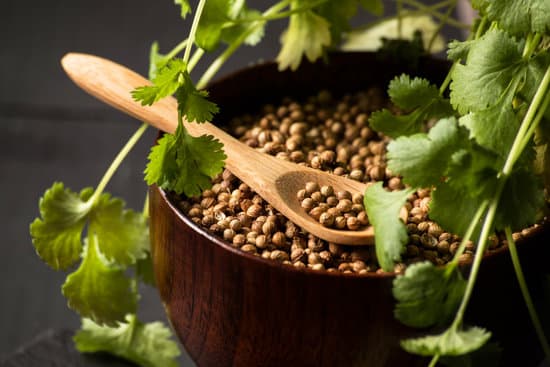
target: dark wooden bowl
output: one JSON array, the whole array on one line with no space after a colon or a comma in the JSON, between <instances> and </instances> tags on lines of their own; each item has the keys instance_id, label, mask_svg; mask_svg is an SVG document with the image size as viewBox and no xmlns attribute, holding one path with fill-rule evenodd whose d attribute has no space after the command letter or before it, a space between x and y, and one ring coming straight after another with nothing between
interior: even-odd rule
<instances>
[{"instance_id":1,"label":"dark wooden bowl","mask_svg":"<svg viewBox=\"0 0 550 367\"><path fill-rule=\"evenodd\" d=\"M169 319L179 339L198 366L241 366L245 367L264 366L427 366L426 360L403 352L398 343L402 338L417 335L418 331L407 328L393 318L394 301L391 292L392 274L376 274L360 275L320 272L304 269L297 269L242 252L210 234L182 215L157 186L150 187L150 202L152 249L157 285ZM303 65L298 72L279 72L273 63L262 64L245 69L211 85L208 90L223 112L215 121L220 125L230 116L253 110L265 101L275 103L283 96L307 96L325 88L337 93L351 92L372 85L385 86L392 77L405 71L440 83L449 66L442 60L423 59L415 71L369 53L332 54L329 65L321 63ZM488 327L508 352L503 365L535 366L542 358L522 302L507 253L503 250L485 260L467 317L476 325ZM536 270L544 268L540 249L549 246L535 246L548 239L548 231L542 227L520 246L521 253L529 254L529 248L536 247L525 261L528 280L536 282L535 294L541 293Z\"/></svg>"}]
</instances>

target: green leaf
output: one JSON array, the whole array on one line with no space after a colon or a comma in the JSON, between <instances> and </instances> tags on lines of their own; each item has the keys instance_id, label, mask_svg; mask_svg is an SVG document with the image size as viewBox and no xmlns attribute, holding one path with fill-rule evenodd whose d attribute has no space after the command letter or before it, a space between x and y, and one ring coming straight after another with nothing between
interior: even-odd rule
<instances>
[{"instance_id":1,"label":"green leaf","mask_svg":"<svg viewBox=\"0 0 550 367\"><path fill-rule=\"evenodd\" d=\"M117 267L108 264L103 260L98 248L98 237L93 233L89 233L82 261L79 268L68 276L62 288L62 292L68 300L68 305L83 317L90 318L99 324L104 324L116 327L118 321L123 321L126 314L135 312L137 305L137 295L131 281L125 276L124 271Z\"/></svg>"},{"instance_id":2,"label":"green leaf","mask_svg":"<svg viewBox=\"0 0 550 367\"><path fill-rule=\"evenodd\" d=\"M457 330L453 328L447 330L441 334L437 335L433 335L401 341L401 346L408 352L425 356L432 356L436 355L447 356L456 356L466 354L478 349L484 345L491 338L491 333L482 328L476 327L471 327L466 330Z\"/></svg>"},{"instance_id":3,"label":"green leaf","mask_svg":"<svg viewBox=\"0 0 550 367\"><path fill-rule=\"evenodd\" d=\"M124 208L125 204L121 199L112 199L109 194L103 194L98 201L90 218L89 230L97 235L99 249L104 256L110 261L114 261L119 265L126 266L135 263L138 259L142 259L146 257L149 246L149 234L147 221L142 214Z\"/></svg>"},{"instance_id":4,"label":"green leaf","mask_svg":"<svg viewBox=\"0 0 550 367\"><path fill-rule=\"evenodd\" d=\"M65 189L63 183L55 182L44 194L39 203L40 214L41 218L36 218L30 226L30 232L34 246L39 256L50 266L56 270L65 269L73 265L79 260L82 249L81 237L91 205L85 201L91 196L93 189L83 189L79 195L69 189Z\"/></svg>"},{"instance_id":5,"label":"green leaf","mask_svg":"<svg viewBox=\"0 0 550 367\"><path fill-rule=\"evenodd\" d=\"M514 83L506 90L496 103L487 108L470 113L460 118L459 123L468 128L470 132L470 138L474 138L480 145L498 154L504 161L508 155L520 125L520 121L513 108L512 102L514 98L516 87L518 83Z\"/></svg>"},{"instance_id":6,"label":"green leaf","mask_svg":"<svg viewBox=\"0 0 550 367\"><path fill-rule=\"evenodd\" d=\"M456 61L465 60L467 57L469 52L472 45L475 41L469 40L471 41L460 41L454 40L448 43L447 56L449 60Z\"/></svg>"},{"instance_id":7,"label":"green leaf","mask_svg":"<svg viewBox=\"0 0 550 367\"><path fill-rule=\"evenodd\" d=\"M466 283L456 266L436 267L430 262L424 262L411 265L406 269L405 274L397 277L393 283L393 294L397 301L396 307L394 311L396 318L408 326L420 328L443 324L451 318L458 308L465 290Z\"/></svg>"},{"instance_id":8,"label":"green leaf","mask_svg":"<svg viewBox=\"0 0 550 367\"><path fill-rule=\"evenodd\" d=\"M524 62L525 77L520 88L519 93L525 101L532 101L533 98L541 83L545 73L550 64L550 53L547 48L546 50L539 53L525 61ZM550 112L550 109L546 110Z\"/></svg>"},{"instance_id":9,"label":"green leaf","mask_svg":"<svg viewBox=\"0 0 550 367\"><path fill-rule=\"evenodd\" d=\"M180 123L174 135L166 134L158 141L158 145L153 148L149 157L149 162L146 169L146 180L149 185L156 184L165 189L172 190L178 193L183 193L190 197L199 195L202 190L211 187L211 178L221 172L226 157L223 151L223 145L211 136L204 135L199 137L193 137L187 133L184 126Z\"/></svg>"},{"instance_id":10,"label":"green leaf","mask_svg":"<svg viewBox=\"0 0 550 367\"><path fill-rule=\"evenodd\" d=\"M187 15L187 14L191 12L191 7L188 0L174 0L174 4L179 5L181 8L181 17L185 19Z\"/></svg>"},{"instance_id":11,"label":"green leaf","mask_svg":"<svg viewBox=\"0 0 550 367\"><path fill-rule=\"evenodd\" d=\"M500 1L478 0L475 5L486 14L489 20L498 22L500 26L513 35L525 35L529 33L533 33L550 34L550 3L546 0L512 0Z\"/></svg>"},{"instance_id":12,"label":"green leaf","mask_svg":"<svg viewBox=\"0 0 550 367\"><path fill-rule=\"evenodd\" d=\"M214 114L218 112L219 110L216 104L207 100L208 95L208 91L200 91L196 89L188 73L184 73L183 78L184 82L177 91L176 96L178 103L178 109L183 116L190 122L196 122L200 123L212 120Z\"/></svg>"},{"instance_id":13,"label":"green leaf","mask_svg":"<svg viewBox=\"0 0 550 367\"><path fill-rule=\"evenodd\" d=\"M412 41L415 39L415 32L421 31L422 36L420 41L422 41L420 50L427 48L432 37L437 35L430 52L439 52L444 50L446 45L445 40L438 32L438 24L429 15L404 15L401 19L401 34L399 34L398 20L394 18L387 19L366 28L362 28L353 30L344 36L345 40L341 47L345 51L375 51L381 48L384 43L382 39L396 39ZM338 2L328 2L336 4Z\"/></svg>"},{"instance_id":14,"label":"green leaf","mask_svg":"<svg viewBox=\"0 0 550 367\"><path fill-rule=\"evenodd\" d=\"M266 22L263 20L254 20L256 19L260 19L262 15L259 11L249 9L245 6L243 6L235 19L234 18L235 23L228 26L224 29L221 36L221 40L230 45L237 41L243 34L248 33L244 43L251 46L257 45L262 39L265 33L265 26Z\"/></svg>"},{"instance_id":15,"label":"green leaf","mask_svg":"<svg viewBox=\"0 0 550 367\"><path fill-rule=\"evenodd\" d=\"M522 77L522 57L520 44L503 32L495 29L489 31L476 41L472 41L469 54L465 65L457 64L453 73L453 80L450 86L451 92L450 96L452 105L462 114L485 109L497 102L508 86L514 79Z\"/></svg>"},{"instance_id":16,"label":"green leaf","mask_svg":"<svg viewBox=\"0 0 550 367\"><path fill-rule=\"evenodd\" d=\"M451 107L448 101L441 97L438 88L425 79L416 77L412 79L407 74L402 74L402 75L394 78L389 84L388 93L394 103L402 109L409 110L417 108L429 103L434 104L433 109L438 112L443 113L451 113Z\"/></svg>"},{"instance_id":17,"label":"green leaf","mask_svg":"<svg viewBox=\"0 0 550 367\"><path fill-rule=\"evenodd\" d=\"M305 55L309 61L314 61L323 55L324 49L331 44L330 24L327 20L310 10L306 10L290 15L289 26L281 38L282 47L277 57L277 61L279 65L279 70L287 69L296 70L301 62L303 55ZM312 0L292 0L290 9L295 10L307 5Z\"/></svg>"},{"instance_id":18,"label":"green leaf","mask_svg":"<svg viewBox=\"0 0 550 367\"><path fill-rule=\"evenodd\" d=\"M166 188L170 186L176 175L178 170L175 158L175 148L176 140L174 135L166 133L157 142L157 144L152 147L149 155L148 156L148 163L144 172L145 174L145 180L149 186L155 184L161 187Z\"/></svg>"},{"instance_id":19,"label":"green leaf","mask_svg":"<svg viewBox=\"0 0 550 367\"><path fill-rule=\"evenodd\" d=\"M197 28L195 41L199 47L207 51L214 51L219 45L221 41L231 44L245 32L249 32L253 22L254 30L247 38L245 42L252 45L257 43L262 37L264 33L264 27L265 21L258 20L261 15L258 11L252 10L247 7L244 0L208 0L205 5Z\"/></svg>"},{"instance_id":20,"label":"green leaf","mask_svg":"<svg viewBox=\"0 0 550 367\"><path fill-rule=\"evenodd\" d=\"M160 322L155 322L144 324L135 319L135 315L127 315L126 322L112 328L100 326L88 319L82 319L82 327L74 337L76 348L82 353L106 352L134 362L143 367L177 367L178 363L176 359L180 354L178 346L171 338L171 331Z\"/></svg>"},{"instance_id":21,"label":"green leaf","mask_svg":"<svg viewBox=\"0 0 550 367\"><path fill-rule=\"evenodd\" d=\"M152 81L153 85L139 87L132 91L132 97L143 105L151 105L155 102L163 98L173 94L181 87L183 78L187 73L187 64L180 59L171 59L163 68L157 70L157 74Z\"/></svg>"},{"instance_id":22,"label":"green leaf","mask_svg":"<svg viewBox=\"0 0 550 367\"><path fill-rule=\"evenodd\" d=\"M364 204L369 218L375 230L375 248L378 261L382 269L386 271L393 271L395 262L400 261L403 250L408 238L406 226L400 218L400 212L406 201L408 196L415 191L412 189L389 192L384 189L381 181L367 188L364 199Z\"/></svg>"},{"instance_id":23,"label":"green leaf","mask_svg":"<svg viewBox=\"0 0 550 367\"><path fill-rule=\"evenodd\" d=\"M446 172L452 155L460 148L466 140L466 135L462 128L460 129L455 117L448 119L442 119L430 130L428 134L417 134L410 136L403 136L391 142L388 146L388 167L393 171L403 176L404 182L414 187L429 187L441 183Z\"/></svg>"},{"instance_id":24,"label":"green leaf","mask_svg":"<svg viewBox=\"0 0 550 367\"><path fill-rule=\"evenodd\" d=\"M445 117L453 115L453 111L448 100L440 96L438 88L430 84L427 80L420 78L413 78L412 81L408 75L404 74L393 79L389 84L388 93L395 104L402 109L413 112L406 114L395 116L387 109L383 109L372 114L369 120L371 127L377 131L394 138L404 135L410 135L423 131L426 125L426 121L431 118L436 118Z\"/></svg>"},{"instance_id":25,"label":"green leaf","mask_svg":"<svg viewBox=\"0 0 550 367\"><path fill-rule=\"evenodd\" d=\"M503 191L495 219L495 226L497 230L503 230L506 226L510 226L515 231L523 229L537 222L542 213L542 209L544 205L544 190L541 177L535 175L531 169L527 168L522 168L514 171L512 175L508 178Z\"/></svg>"},{"instance_id":26,"label":"green leaf","mask_svg":"<svg viewBox=\"0 0 550 367\"><path fill-rule=\"evenodd\" d=\"M492 197L497 185L497 160L494 155L474 145L465 144L464 148L454 153L447 169L447 180L439 184L432 192L432 200L430 204L430 218L435 221L448 231L462 236L468 228L472 218L474 218L480 203ZM474 233L474 238L479 232L479 224Z\"/></svg>"}]
</instances>

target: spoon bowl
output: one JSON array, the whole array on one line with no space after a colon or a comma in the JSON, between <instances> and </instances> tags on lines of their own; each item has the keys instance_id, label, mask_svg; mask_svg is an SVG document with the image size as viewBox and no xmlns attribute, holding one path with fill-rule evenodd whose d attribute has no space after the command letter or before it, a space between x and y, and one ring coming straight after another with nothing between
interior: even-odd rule
<instances>
[{"instance_id":1,"label":"spoon bowl","mask_svg":"<svg viewBox=\"0 0 550 367\"><path fill-rule=\"evenodd\" d=\"M349 245L372 245L374 241L374 231L372 225L356 231L331 229L324 226L314 219L302 208L296 195L299 190L305 187L307 182L315 182L321 185L331 185L335 191L348 191L352 193L364 193L366 185L360 182L283 160L260 152L242 143L222 130L210 123L185 123L188 130L193 136L212 135L222 143L227 157L225 165L234 175L253 189L265 200L290 220L310 233L326 241ZM150 106L144 106L132 99L130 92L138 87L152 83L130 69L106 59L91 55L78 53L69 53L62 58L62 66L71 79L81 88L100 100L136 118L145 121L163 131L173 133L177 127L177 101L172 97L165 98Z\"/></svg>"}]
</instances>

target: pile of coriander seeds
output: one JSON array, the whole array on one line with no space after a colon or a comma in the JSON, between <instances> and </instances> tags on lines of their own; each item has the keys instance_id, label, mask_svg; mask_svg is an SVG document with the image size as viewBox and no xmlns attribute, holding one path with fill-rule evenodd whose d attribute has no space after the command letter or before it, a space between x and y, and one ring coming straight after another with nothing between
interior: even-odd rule
<instances>
[{"instance_id":1,"label":"pile of coriander seeds","mask_svg":"<svg viewBox=\"0 0 550 367\"><path fill-rule=\"evenodd\" d=\"M264 105L257 115L248 114L234 118L226 127L227 131L249 146L279 158L353 179L367 184L382 181L390 191L404 188L399 176L394 175L386 166L386 147L389 139L378 134L369 127L368 120L371 113L385 107L391 108L381 88L373 87L364 91L335 98L326 90L301 102L287 97L278 105ZM171 199L192 221L242 251L291 266L331 272L360 273L380 272L373 246L349 246L326 242L306 232L286 218L226 169L213 180L212 188L204 191L200 197L188 198L172 194ZM394 270L400 273L411 263L427 260L439 265L448 262L456 251L460 242L459 237L447 232L427 217L430 200L430 190L420 190L410 196L406 206L408 212L407 225L409 240L401 261ZM348 197L342 193L343 205L355 206L353 214L347 216L344 230L353 230L369 224L364 211L357 206L363 198ZM340 199L327 188L311 183L311 187L305 188L303 193L297 193L297 199L303 202L307 195L325 190L325 197ZM490 251L504 244L503 239L495 236L490 239ZM473 243L469 243L465 252L461 255L464 260L471 258L475 250Z\"/></svg>"}]
</instances>

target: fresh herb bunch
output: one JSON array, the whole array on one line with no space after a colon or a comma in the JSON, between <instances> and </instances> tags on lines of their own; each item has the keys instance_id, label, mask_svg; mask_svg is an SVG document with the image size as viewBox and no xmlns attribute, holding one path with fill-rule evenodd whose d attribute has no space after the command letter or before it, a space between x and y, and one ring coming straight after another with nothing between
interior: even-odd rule
<instances>
[{"instance_id":1,"label":"fresh herb bunch","mask_svg":"<svg viewBox=\"0 0 550 367\"><path fill-rule=\"evenodd\" d=\"M481 348L491 337L490 331L463 323L464 314L473 290L489 236L496 231L505 234L518 280L545 354L550 361L550 348L531 300L522 273L512 232L538 223L545 207L544 181L540 173L548 174L547 166L550 118L548 106L550 102L550 2L543 0L521 1L517 0L501 1L478 0L471 2L480 15L467 42L450 42L447 57L454 62L446 79L439 88L427 80L404 75L398 76L389 84L388 93L393 103L406 113L396 116L386 109L371 115L370 123L374 129L394 139L388 146L388 168L402 176L409 188L398 192L387 192L380 183L367 189L364 200L367 212L375 228L377 256L382 269L391 271L403 252L407 239L407 229L399 219L399 211L411 193L420 188L432 189L429 217L448 231L461 235L463 240L452 261L441 268L428 261L409 266L404 274L396 278L393 285L393 294L397 301L395 316L406 325L421 328L451 324L440 334L402 341L402 347L412 353L433 357L430 366L434 366L441 357L463 355ZM469 240L477 241L477 248L470 274L465 281L458 267L460 256ZM425 121L431 119L437 121L429 131L425 132Z\"/></svg>"}]
</instances>

